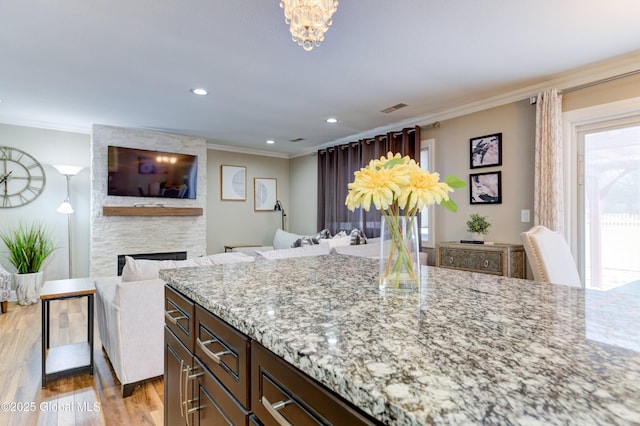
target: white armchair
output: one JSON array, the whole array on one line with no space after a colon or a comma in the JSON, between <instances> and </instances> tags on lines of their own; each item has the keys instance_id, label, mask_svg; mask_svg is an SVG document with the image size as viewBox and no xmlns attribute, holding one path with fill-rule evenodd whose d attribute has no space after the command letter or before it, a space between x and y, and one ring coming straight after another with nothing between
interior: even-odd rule
<instances>
[{"instance_id":1,"label":"white armchair","mask_svg":"<svg viewBox=\"0 0 640 426\"><path fill-rule=\"evenodd\" d=\"M543 226L535 226L528 231L521 233L521 237L532 271L535 282L536 281L582 287L581 281L576 266L575 261L571 253L568 245L562 235Z\"/></svg>"},{"instance_id":2,"label":"white armchair","mask_svg":"<svg viewBox=\"0 0 640 426\"><path fill-rule=\"evenodd\" d=\"M161 261L127 258L122 277L95 278L97 320L103 348L120 383L123 397L130 396L138 382L163 375L164 369L164 281L158 278L159 270L193 266L204 266L217 264L254 261L253 257L238 253L224 253L181 261Z\"/></svg>"}]
</instances>

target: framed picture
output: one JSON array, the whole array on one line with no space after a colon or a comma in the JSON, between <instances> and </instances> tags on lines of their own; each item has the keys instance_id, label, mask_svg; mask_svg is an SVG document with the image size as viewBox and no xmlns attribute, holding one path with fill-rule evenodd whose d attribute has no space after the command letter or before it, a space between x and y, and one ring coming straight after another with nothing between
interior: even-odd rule
<instances>
[{"instance_id":1,"label":"framed picture","mask_svg":"<svg viewBox=\"0 0 640 426\"><path fill-rule=\"evenodd\" d=\"M502 133L495 133L497 134L488 135L470 139L470 168L477 168L495 166L499 166L502 164L501 151L501 145Z\"/></svg>"},{"instance_id":2,"label":"framed picture","mask_svg":"<svg viewBox=\"0 0 640 426\"><path fill-rule=\"evenodd\" d=\"M221 165L221 200L243 201L246 200L246 167L240 166Z\"/></svg>"},{"instance_id":3,"label":"framed picture","mask_svg":"<svg viewBox=\"0 0 640 426\"><path fill-rule=\"evenodd\" d=\"M470 174L469 182L470 194L470 204L502 204L501 187L501 174L500 170L495 172L491 172L474 174Z\"/></svg>"},{"instance_id":4,"label":"framed picture","mask_svg":"<svg viewBox=\"0 0 640 426\"><path fill-rule=\"evenodd\" d=\"M277 179L273 178L254 178L254 211L273 211L277 198Z\"/></svg>"}]
</instances>

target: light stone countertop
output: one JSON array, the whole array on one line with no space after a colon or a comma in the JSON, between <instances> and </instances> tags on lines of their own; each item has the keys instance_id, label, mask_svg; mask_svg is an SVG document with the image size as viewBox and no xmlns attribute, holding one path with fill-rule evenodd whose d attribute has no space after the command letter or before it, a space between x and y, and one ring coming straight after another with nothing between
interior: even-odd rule
<instances>
[{"instance_id":1,"label":"light stone countertop","mask_svg":"<svg viewBox=\"0 0 640 426\"><path fill-rule=\"evenodd\" d=\"M579 425L640 424L640 297L614 291L598 292L483 274L423 266L421 292L412 294L381 293L377 280L378 262L371 259L332 255L160 271L165 282L382 422L394 425L459 424L575 424Z\"/></svg>"}]
</instances>

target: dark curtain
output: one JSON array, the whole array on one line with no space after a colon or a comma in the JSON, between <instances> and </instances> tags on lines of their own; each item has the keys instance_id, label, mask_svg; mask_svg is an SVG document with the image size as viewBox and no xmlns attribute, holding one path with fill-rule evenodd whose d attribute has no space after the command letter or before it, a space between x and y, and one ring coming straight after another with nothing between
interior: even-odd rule
<instances>
[{"instance_id":1,"label":"dark curtain","mask_svg":"<svg viewBox=\"0 0 640 426\"><path fill-rule=\"evenodd\" d=\"M320 150L318 152L318 216L317 220L318 230L327 229L333 234L343 231L349 232L355 228L363 230L367 237L373 238L380 235L380 225L381 213L372 207L368 213L359 208L352 212L346 207L345 202L348 190L348 184L353 181L355 172L368 164L370 160L386 155L389 151L403 155L419 161L420 143L420 126L409 128L368 139Z\"/></svg>"}]
</instances>

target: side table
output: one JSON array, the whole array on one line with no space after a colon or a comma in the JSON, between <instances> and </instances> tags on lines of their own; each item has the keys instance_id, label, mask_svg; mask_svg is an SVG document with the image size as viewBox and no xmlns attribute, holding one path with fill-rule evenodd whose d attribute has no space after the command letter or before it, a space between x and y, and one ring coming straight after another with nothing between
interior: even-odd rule
<instances>
[{"instance_id":1,"label":"side table","mask_svg":"<svg viewBox=\"0 0 640 426\"><path fill-rule=\"evenodd\" d=\"M93 352L94 334L94 305L95 287L92 278L78 278L76 279L65 279L45 282L40 294L42 314L42 388L46 388L46 382L48 378L52 378L62 373L73 373L87 370L92 377L94 372L94 356ZM50 348L49 329L49 305L52 300L88 297L88 309L87 313L88 323L87 341Z\"/></svg>"},{"instance_id":2,"label":"side table","mask_svg":"<svg viewBox=\"0 0 640 426\"><path fill-rule=\"evenodd\" d=\"M505 276L515 278L526 278L526 259L524 249L522 245L512 244L474 244L451 242L437 243L435 266Z\"/></svg>"},{"instance_id":3,"label":"side table","mask_svg":"<svg viewBox=\"0 0 640 426\"><path fill-rule=\"evenodd\" d=\"M230 252L235 248L241 248L256 247L260 247L260 245L226 245L224 246L225 252Z\"/></svg>"}]
</instances>

